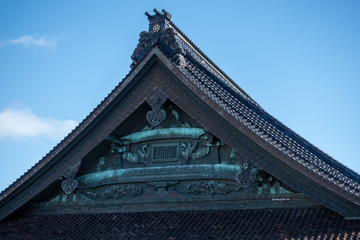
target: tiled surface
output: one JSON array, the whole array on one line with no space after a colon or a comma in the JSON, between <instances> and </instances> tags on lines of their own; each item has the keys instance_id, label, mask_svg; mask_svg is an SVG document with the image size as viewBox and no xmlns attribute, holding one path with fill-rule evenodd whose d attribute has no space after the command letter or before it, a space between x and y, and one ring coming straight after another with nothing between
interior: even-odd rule
<instances>
[{"instance_id":1,"label":"tiled surface","mask_svg":"<svg viewBox=\"0 0 360 240\"><path fill-rule=\"evenodd\" d=\"M360 220L346 220L339 215L324 208L305 208L301 209L280 209L209 211L177 212L156 212L134 213L104 214L45 215L39 216L28 216L15 218L0 224L0 239L119 239L162 239L181 240L194 239L199 240L222 239L360 239Z\"/></svg>"},{"instance_id":2,"label":"tiled surface","mask_svg":"<svg viewBox=\"0 0 360 240\"><path fill-rule=\"evenodd\" d=\"M179 68L185 75L189 79L208 96L212 99L223 109L233 116L245 126L268 143L289 157L309 170L356 196L360 198L360 180L359 175L353 172L333 159L289 129L267 113L251 99L245 96L240 88L236 91L231 83L216 77L215 70L211 73L195 59L190 58L187 55L186 68Z\"/></svg>"}]
</instances>

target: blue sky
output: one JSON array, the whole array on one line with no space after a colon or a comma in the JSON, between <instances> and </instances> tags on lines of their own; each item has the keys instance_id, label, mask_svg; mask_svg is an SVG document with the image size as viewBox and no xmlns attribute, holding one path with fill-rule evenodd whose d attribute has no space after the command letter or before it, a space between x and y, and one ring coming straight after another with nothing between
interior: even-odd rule
<instances>
[{"instance_id":1,"label":"blue sky","mask_svg":"<svg viewBox=\"0 0 360 240\"><path fill-rule=\"evenodd\" d=\"M204 1L140 1L124 3L119 1L0 1L0 191L10 184L48 153L74 126L85 118L130 70L131 55L138 42L138 33L149 28L145 12L164 8L173 15L172 20L188 37L269 113L316 146L353 170L360 172L359 154L360 118L360 1L227 1L223 3Z\"/></svg>"}]
</instances>

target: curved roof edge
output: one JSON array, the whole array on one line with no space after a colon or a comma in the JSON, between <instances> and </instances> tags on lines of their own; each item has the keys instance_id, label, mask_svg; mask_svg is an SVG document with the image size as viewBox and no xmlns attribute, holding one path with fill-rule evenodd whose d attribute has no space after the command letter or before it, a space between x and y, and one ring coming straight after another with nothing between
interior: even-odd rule
<instances>
[{"instance_id":1,"label":"curved roof edge","mask_svg":"<svg viewBox=\"0 0 360 240\"><path fill-rule=\"evenodd\" d=\"M149 19L149 31L140 33L139 44L133 55L134 56L140 45L142 52L139 56L144 56L150 50L151 46L158 45L166 55L176 62L178 67L187 77L192 78L198 84L205 86L205 94L208 94L214 101L219 103L225 110L236 118L257 135L290 158L310 171L322 177L328 181L359 199L357 204L360 204L360 175L348 168L325 153L310 143L292 130L287 127L267 112L258 104L242 89L232 80L191 41L171 20L171 16L167 11L162 10L163 14L154 9L155 14L152 16L146 13ZM153 31L155 24L160 24L163 29ZM179 63L179 57L183 62ZM164 25L161 21L165 21Z\"/></svg>"}]
</instances>

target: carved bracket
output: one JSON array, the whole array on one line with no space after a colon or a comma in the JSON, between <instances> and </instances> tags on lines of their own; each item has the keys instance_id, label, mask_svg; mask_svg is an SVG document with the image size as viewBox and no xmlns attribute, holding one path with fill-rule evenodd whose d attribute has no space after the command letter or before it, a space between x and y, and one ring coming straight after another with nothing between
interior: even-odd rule
<instances>
[{"instance_id":1,"label":"carved bracket","mask_svg":"<svg viewBox=\"0 0 360 240\"><path fill-rule=\"evenodd\" d=\"M72 193L77 187L78 186L78 182L75 178L74 180L75 174L75 172L73 170L69 169L63 175L65 178L66 179L62 181L61 186L63 190L67 195Z\"/></svg>"},{"instance_id":2,"label":"carved bracket","mask_svg":"<svg viewBox=\"0 0 360 240\"><path fill-rule=\"evenodd\" d=\"M147 112L146 114L146 118L152 127L156 127L160 125L165 119L166 118L166 114L165 110L161 109L161 108L163 104L166 100L166 96L157 89L150 95L150 97L146 100L148 103L152 108L152 110Z\"/></svg>"}]
</instances>

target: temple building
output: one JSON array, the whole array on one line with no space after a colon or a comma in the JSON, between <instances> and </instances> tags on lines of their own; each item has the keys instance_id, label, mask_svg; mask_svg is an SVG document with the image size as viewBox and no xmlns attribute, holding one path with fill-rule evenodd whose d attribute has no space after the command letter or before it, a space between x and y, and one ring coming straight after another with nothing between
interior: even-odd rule
<instances>
[{"instance_id":1,"label":"temple building","mask_svg":"<svg viewBox=\"0 0 360 240\"><path fill-rule=\"evenodd\" d=\"M33 167L0 194L0 239L216 239L360 239L360 176L356 173L330 157L271 116L199 49L171 20L171 16L167 11L154 9L154 14L145 13L150 23L148 31L141 32L138 44L132 55L131 71L115 88L72 132Z\"/></svg>"}]
</instances>

